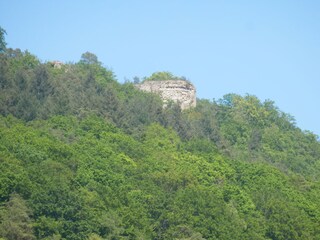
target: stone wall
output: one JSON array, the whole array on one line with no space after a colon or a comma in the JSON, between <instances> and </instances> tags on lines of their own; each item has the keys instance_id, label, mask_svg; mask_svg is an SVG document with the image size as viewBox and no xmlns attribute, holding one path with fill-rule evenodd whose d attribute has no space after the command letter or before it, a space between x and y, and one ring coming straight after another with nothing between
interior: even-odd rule
<instances>
[{"instance_id":1,"label":"stone wall","mask_svg":"<svg viewBox=\"0 0 320 240\"><path fill-rule=\"evenodd\" d=\"M196 90L194 86L190 83L186 81L182 80L165 80L163 81L146 81L141 84L137 84L137 87L141 90L158 94L162 98L165 103L171 100L179 104L182 110L197 106L196 105Z\"/></svg>"}]
</instances>

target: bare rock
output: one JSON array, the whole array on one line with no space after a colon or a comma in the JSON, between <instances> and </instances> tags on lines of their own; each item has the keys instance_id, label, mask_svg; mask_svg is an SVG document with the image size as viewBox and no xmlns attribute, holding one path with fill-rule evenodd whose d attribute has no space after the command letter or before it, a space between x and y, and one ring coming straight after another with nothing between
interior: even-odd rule
<instances>
[{"instance_id":1,"label":"bare rock","mask_svg":"<svg viewBox=\"0 0 320 240\"><path fill-rule=\"evenodd\" d=\"M140 84L135 85L142 91L150 92L158 94L163 99L165 106L168 101L173 101L179 104L182 110L188 109L196 106L196 90L194 86L190 82L182 80L165 80L161 81L146 81Z\"/></svg>"}]
</instances>

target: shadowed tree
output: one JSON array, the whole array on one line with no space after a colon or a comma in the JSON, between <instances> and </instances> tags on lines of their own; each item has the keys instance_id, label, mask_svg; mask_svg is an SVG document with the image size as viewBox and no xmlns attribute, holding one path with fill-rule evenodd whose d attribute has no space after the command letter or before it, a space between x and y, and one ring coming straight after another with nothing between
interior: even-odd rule
<instances>
[{"instance_id":1,"label":"shadowed tree","mask_svg":"<svg viewBox=\"0 0 320 240\"><path fill-rule=\"evenodd\" d=\"M7 45L5 41L5 36L6 32L1 26L0 28L0 53L5 51L6 47L6 45Z\"/></svg>"},{"instance_id":2,"label":"shadowed tree","mask_svg":"<svg viewBox=\"0 0 320 240\"><path fill-rule=\"evenodd\" d=\"M88 52L86 52L82 54L81 57L80 63L89 64L96 64L100 65L100 61L99 63L98 58L95 54Z\"/></svg>"}]
</instances>

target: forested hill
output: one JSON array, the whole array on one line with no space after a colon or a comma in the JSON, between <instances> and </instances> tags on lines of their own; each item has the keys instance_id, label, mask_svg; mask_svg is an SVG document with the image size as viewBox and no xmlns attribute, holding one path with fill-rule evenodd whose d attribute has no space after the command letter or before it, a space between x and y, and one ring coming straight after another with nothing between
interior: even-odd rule
<instances>
[{"instance_id":1,"label":"forested hill","mask_svg":"<svg viewBox=\"0 0 320 240\"><path fill-rule=\"evenodd\" d=\"M113 72L103 67L94 54L88 52L83 54L79 62L60 65L56 67L51 63L43 63L29 52L16 49L4 49L0 56L0 239L115 239L320 239L320 145L314 133L302 131L296 126L292 117L279 110L272 101L262 101L251 95L243 96L228 94L220 100L199 99L195 108L183 111L174 102L163 108L159 96L137 90L132 83L118 83Z\"/></svg>"}]
</instances>

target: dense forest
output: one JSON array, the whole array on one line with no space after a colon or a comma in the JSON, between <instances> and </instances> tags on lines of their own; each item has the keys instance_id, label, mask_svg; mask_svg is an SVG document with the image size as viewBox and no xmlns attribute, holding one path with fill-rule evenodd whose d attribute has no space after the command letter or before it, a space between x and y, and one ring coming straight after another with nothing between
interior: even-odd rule
<instances>
[{"instance_id":1,"label":"dense forest","mask_svg":"<svg viewBox=\"0 0 320 240\"><path fill-rule=\"evenodd\" d=\"M303 131L295 125L294 118L278 109L273 101L267 100L263 102L253 95L241 96L229 93L219 100L198 99L196 108L182 111L174 102L163 108L159 96L137 90L132 82L120 84L112 71L104 67L95 54L88 52L84 53L78 62L56 65L51 62L43 62L28 51L6 48L5 31L0 27L0 235L0 239L13 240L45 239L49 240L68 239L72 240L85 239L163 239L254 239L320 239L320 144L317 136L311 132ZM159 72L146 79L153 79L157 76L174 77L167 72Z\"/></svg>"}]
</instances>

